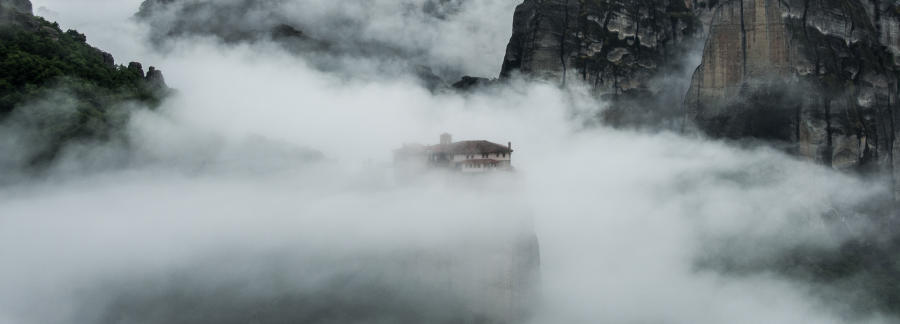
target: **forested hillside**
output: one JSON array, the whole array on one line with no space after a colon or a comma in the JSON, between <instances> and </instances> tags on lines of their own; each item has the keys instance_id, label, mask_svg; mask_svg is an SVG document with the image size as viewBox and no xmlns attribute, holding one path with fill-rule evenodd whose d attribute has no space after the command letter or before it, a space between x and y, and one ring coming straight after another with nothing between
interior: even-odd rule
<instances>
[{"instance_id":1,"label":"forested hillside","mask_svg":"<svg viewBox=\"0 0 900 324\"><path fill-rule=\"evenodd\" d=\"M151 108L156 107L169 90L160 71L153 67L145 74L141 64L133 62L127 66L116 63L111 55L89 45L86 36L74 30L63 31L58 24L32 15L30 5L5 1L0 7L0 94L0 122L28 129L35 140L45 145L28 153L24 163L30 166L39 165L53 160L62 145L73 140L106 140L125 124L128 114L121 104L132 102Z\"/></svg>"}]
</instances>

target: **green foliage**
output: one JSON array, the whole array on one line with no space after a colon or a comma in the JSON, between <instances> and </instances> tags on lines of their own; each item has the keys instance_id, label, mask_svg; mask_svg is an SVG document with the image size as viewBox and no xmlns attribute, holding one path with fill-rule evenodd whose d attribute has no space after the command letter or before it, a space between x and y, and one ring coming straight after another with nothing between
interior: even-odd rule
<instances>
[{"instance_id":1,"label":"green foliage","mask_svg":"<svg viewBox=\"0 0 900 324\"><path fill-rule=\"evenodd\" d=\"M166 91L164 86L148 82L141 71L114 64L111 56L87 44L85 35L74 30L62 31L57 23L51 23L39 17L27 16L27 24L0 27L0 121L6 120L18 109L30 109L30 103L38 102L58 93L64 94L69 98L66 106L74 108L74 123L56 124L38 123L28 127L40 127L48 140L59 145L51 145L47 152L38 152L39 160L51 160L61 144L74 139L104 139L125 123L116 110L126 102L139 102L151 107L157 106Z\"/></svg>"},{"instance_id":2,"label":"green foliage","mask_svg":"<svg viewBox=\"0 0 900 324\"><path fill-rule=\"evenodd\" d=\"M146 86L141 75L122 66L116 66L107 60L108 55L86 44L86 37L73 29L63 33L55 23L51 24L37 17L43 26L33 31L16 27L0 29L0 72L0 112L10 112L16 104L33 96L35 90L55 83L63 76L78 79L87 86L93 86L123 94L134 99L147 98Z\"/></svg>"}]
</instances>

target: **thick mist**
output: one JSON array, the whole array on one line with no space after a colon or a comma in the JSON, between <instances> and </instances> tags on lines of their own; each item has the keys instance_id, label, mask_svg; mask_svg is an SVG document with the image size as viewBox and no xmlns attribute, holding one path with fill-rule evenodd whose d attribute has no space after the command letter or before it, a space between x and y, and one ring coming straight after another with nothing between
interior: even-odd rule
<instances>
[{"instance_id":1,"label":"thick mist","mask_svg":"<svg viewBox=\"0 0 900 324\"><path fill-rule=\"evenodd\" d=\"M450 321L458 312L490 313L513 306L485 297L468 286L491 285L490 273L515 271L496 266L522 238L536 233L540 243L540 278L530 323L891 323L897 318L856 308L831 287L764 271L735 276L704 265L724 255L744 263L767 262L785 251L808 248L828 251L874 231L864 215L850 212L883 195L886 188L760 147L744 147L671 133L622 130L596 124L595 117L608 106L575 87L563 91L554 85L514 80L503 86L469 93L432 92L410 73L379 74L350 64L342 71L322 71L310 59L269 41L228 45L209 37L178 38L164 52L147 44L148 29L130 19L141 1L35 0L36 14L53 13L64 28L75 28L88 35L88 41L120 58L131 58L160 67L176 93L156 111L134 109L121 142L73 144L46 174L0 186L0 323L73 323L249 322L378 323ZM391 41L429 53L428 60L460 69L463 74L493 75L499 69L515 3L499 5L507 11L481 9L491 1L470 1L477 4L439 25L398 25L385 10L368 10L362 23L415 35L418 29L433 37L431 42L399 37ZM392 163L392 151L407 142L434 144L443 131L457 138L513 143L515 173L467 179L439 173L401 182ZM345 6L356 7L352 1L296 1L307 4L304 18ZM469 44L463 36L469 25L490 26L490 36L476 35ZM19 157L40 141L24 139L11 147ZM383 58L353 57L354 63L383 66ZM478 51L442 51L446 41L465 49L488 46ZM392 1L374 1L371 6L388 9ZM823 215L842 214L841 222L830 222Z\"/></svg>"},{"instance_id":2,"label":"thick mist","mask_svg":"<svg viewBox=\"0 0 900 324\"><path fill-rule=\"evenodd\" d=\"M416 75L433 88L456 82L464 74L487 76L497 75L496 62L485 58L502 59L504 47L495 45L504 43L509 37L510 15L517 3L512 0L491 1L453 0L320 1L248 0L171 2L152 0L143 2L135 19L147 27L150 40L157 51L168 51L177 46L171 40L198 37L214 38L231 44L242 43L258 44L259 40L272 40L294 53L302 54L310 65L337 75L349 75L358 80L374 74L395 77L405 74ZM498 17L488 22L482 17Z\"/></svg>"}]
</instances>

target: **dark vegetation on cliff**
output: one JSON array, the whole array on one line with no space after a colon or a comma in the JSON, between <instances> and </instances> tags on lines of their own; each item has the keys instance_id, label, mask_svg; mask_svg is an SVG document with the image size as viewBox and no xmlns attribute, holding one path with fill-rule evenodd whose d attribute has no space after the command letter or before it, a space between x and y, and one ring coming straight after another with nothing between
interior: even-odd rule
<instances>
[{"instance_id":1,"label":"dark vegetation on cliff","mask_svg":"<svg viewBox=\"0 0 900 324\"><path fill-rule=\"evenodd\" d=\"M8 9L9 1L0 11L0 72L0 121L10 126L23 128L33 144L22 166L39 166L53 161L65 145L77 141L106 141L114 138L127 122L129 113L124 104L131 102L150 107L156 107L169 90L160 71L151 66L146 75L140 63L133 62L126 66L115 64L112 56L87 44L87 37L74 30L62 31L58 24L30 14L30 2L20 5L17 10Z\"/></svg>"}]
</instances>

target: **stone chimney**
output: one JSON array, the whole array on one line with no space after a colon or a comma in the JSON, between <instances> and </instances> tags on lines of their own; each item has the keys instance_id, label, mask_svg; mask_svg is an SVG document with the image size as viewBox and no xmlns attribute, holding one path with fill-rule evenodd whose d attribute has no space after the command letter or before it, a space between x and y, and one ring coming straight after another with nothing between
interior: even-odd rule
<instances>
[{"instance_id":1,"label":"stone chimney","mask_svg":"<svg viewBox=\"0 0 900 324\"><path fill-rule=\"evenodd\" d=\"M448 144L452 143L452 135L448 133L444 133L440 135L440 144Z\"/></svg>"},{"instance_id":2,"label":"stone chimney","mask_svg":"<svg viewBox=\"0 0 900 324\"><path fill-rule=\"evenodd\" d=\"M508 142L508 149L511 153L512 151L512 146L511 142Z\"/></svg>"}]
</instances>

